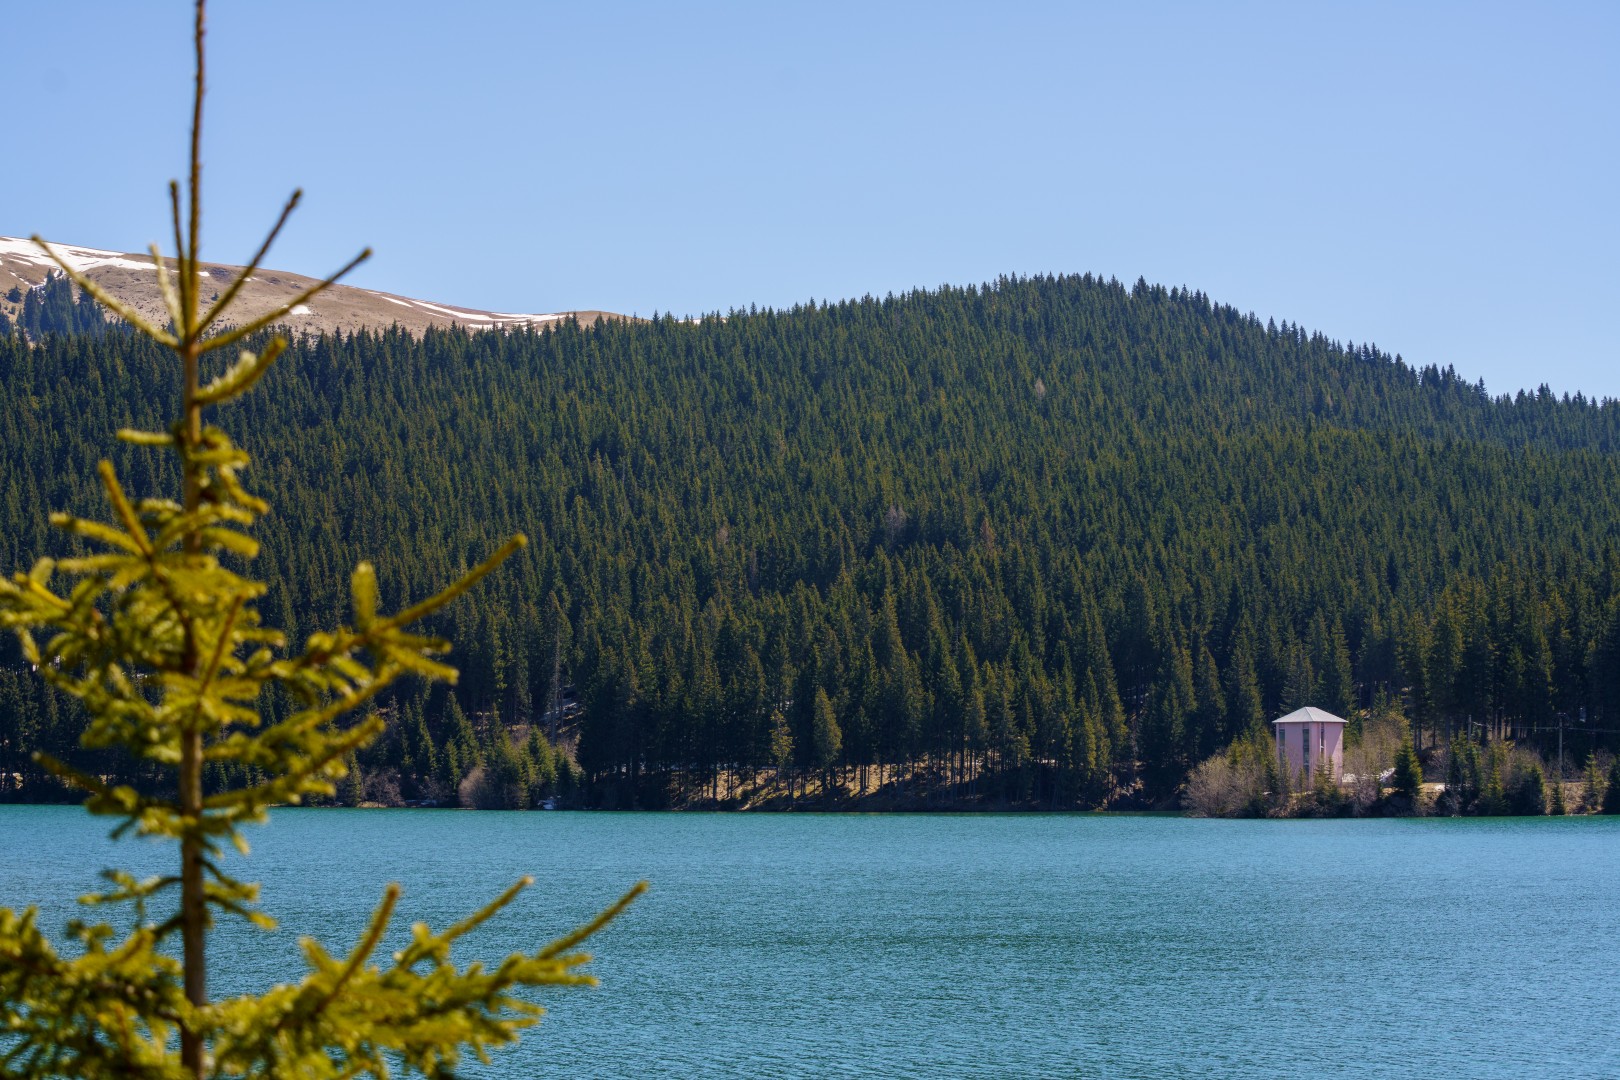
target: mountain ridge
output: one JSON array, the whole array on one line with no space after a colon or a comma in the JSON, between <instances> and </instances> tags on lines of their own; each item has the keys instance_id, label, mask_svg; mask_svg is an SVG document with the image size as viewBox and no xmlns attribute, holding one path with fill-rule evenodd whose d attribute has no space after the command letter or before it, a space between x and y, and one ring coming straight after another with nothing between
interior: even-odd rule
<instances>
[{"instance_id":1,"label":"mountain ridge","mask_svg":"<svg viewBox=\"0 0 1620 1080\"><path fill-rule=\"evenodd\" d=\"M497 312L439 303L340 283L289 313L286 322L293 331L353 333L362 328L380 330L396 324L418 336L430 327L465 326L472 330L553 323L572 317L587 325L599 318L618 319L624 315L595 309L540 313ZM50 245L68 264L122 301L159 323L169 320L155 281L150 254L129 253L50 241ZM51 272L60 270L31 239L0 236L0 312L15 321L21 313L23 290L41 288ZM282 306L320 279L285 271L261 268L243 285L238 308L247 319ZM202 274L221 291L242 274L243 266L206 262Z\"/></svg>"}]
</instances>

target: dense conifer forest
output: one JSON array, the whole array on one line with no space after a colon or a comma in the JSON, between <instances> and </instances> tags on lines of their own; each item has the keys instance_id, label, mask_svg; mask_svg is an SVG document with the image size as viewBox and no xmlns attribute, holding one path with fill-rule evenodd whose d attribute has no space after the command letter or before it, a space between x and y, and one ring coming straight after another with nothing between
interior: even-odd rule
<instances>
[{"instance_id":1,"label":"dense conifer forest","mask_svg":"<svg viewBox=\"0 0 1620 1080\"><path fill-rule=\"evenodd\" d=\"M1296 706L1405 713L1421 756L1454 745L1515 745L1551 754L1561 729L1571 764L1620 745L1620 402L1535 392L1494 398L1454 372L1253 318L1191 291L1066 275L712 317L694 323L666 317L517 332L385 332L299 340L225 424L255 456L253 483L277 509L259 530L272 619L295 636L346 618L347 577L358 559L373 559L389 603L423 596L521 529L533 546L439 620L464 675L454 691L404 692L381 704L390 732L357 768L351 798L655 807L726 794L758 777L858 791L886 784L947 801L1061 807L1172 805L1193 766ZM136 494L175 489L167 458L110 441L116 427L161 428L179 376L162 352L91 317L60 280L39 291L0 346L0 567L9 572L71 547L45 520L49 509L100 512L95 461L109 455ZM10 639L0 643L0 798L51 798L56 788L27 757L43 747L102 773L114 767L76 746L78 717L31 676Z\"/></svg>"}]
</instances>

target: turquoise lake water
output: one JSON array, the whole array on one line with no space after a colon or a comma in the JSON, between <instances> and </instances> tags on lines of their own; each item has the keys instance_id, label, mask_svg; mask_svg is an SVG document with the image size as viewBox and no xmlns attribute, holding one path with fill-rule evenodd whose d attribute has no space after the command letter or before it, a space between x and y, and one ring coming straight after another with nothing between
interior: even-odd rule
<instances>
[{"instance_id":1,"label":"turquoise lake water","mask_svg":"<svg viewBox=\"0 0 1620 1080\"><path fill-rule=\"evenodd\" d=\"M547 1019L480 1076L1085 1076L1313 1076L1620 1077L1620 818L1268 822L1095 815L745 815L286 810L255 833L249 869L284 928L273 934L230 928L215 936L215 993L259 989L297 967L296 936L312 932L336 951L355 939L386 880L404 883L403 920L448 924L527 872L540 883L457 954L464 961L537 946L580 922L643 876L653 890L593 944L601 988L546 993ZM0 806L0 907L48 900L46 926L59 927L101 867L166 868L160 846L105 841L106 826L76 808Z\"/></svg>"}]
</instances>

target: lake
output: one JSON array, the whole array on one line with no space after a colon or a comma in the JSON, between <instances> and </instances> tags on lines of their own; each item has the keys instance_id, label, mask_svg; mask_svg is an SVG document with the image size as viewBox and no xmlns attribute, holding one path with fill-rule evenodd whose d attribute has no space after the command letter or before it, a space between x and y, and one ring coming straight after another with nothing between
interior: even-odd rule
<instances>
[{"instance_id":1,"label":"lake","mask_svg":"<svg viewBox=\"0 0 1620 1080\"><path fill-rule=\"evenodd\" d=\"M1312 1076L1620 1076L1620 902L1620 818L1230 821L1123 815L894 815L511 813L391 810L283 810L253 835L247 876L264 882L264 906L284 923L273 935L230 926L215 937L215 993L258 989L298 968L296 936L312 932L336 952L353 942L388 879L406 886L400 920L446 925L528 872L539 884L457 953L462 961L537 946L581 922L643 876L653 889L592 944L601 988L546 992L547 1019L480 1076ZM107 864L150 872L169 865L157 844L105 841L106 826L76 808L0 806L0 907L44 902L54 932Z\"/></svg>"}]
</instances>

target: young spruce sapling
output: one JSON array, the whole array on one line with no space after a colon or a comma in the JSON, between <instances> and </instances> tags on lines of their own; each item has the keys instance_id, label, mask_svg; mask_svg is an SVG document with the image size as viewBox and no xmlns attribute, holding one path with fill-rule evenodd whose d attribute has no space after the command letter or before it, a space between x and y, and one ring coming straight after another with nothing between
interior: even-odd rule
<instances>
[{"instance_id":1,"label":"young spruce sapling","mask_svg":"<svg viewBox=\"0 0 1620 1080\"><path fill-rule=\"evenodd\" d=\"M529 986L590 984L577 946L625 908L642 884L584 927L532 953L459 969L449 960L453 942L504 908L529 882L520 881L476 913L437 934L420 924L386 964L374 961L401 894L390 884L357 946L340 957L305 939L306 976L262 994L211 1001L207 989L206 943L216 914L274 926L257 904L258 886L232 877L221 860L225 844L247 852L242 830L277 805L332 793L352 753L377 737L383 722L375 715L345 728L338 720L406 675L453 681L457 672L439 659L449 644L409 628L463 593L526 543L520 534L440 593L391 615L381 613L374 569L362 562L352 575L352 625L310 635L301 650L288 653L281 633L262 624L257 606L267 587L233 570L255 557L258 546L245 530L269 507L241 484L249 456L203 414L250 391L286 346L279 337L214 373L208 359L266 329L332 284L368 254L268 313L230 325L233 304L299 200L296 191L248 266L219 297L204 305L200 256L200 137L204 82L204 2L195 13L195 73L188 186L169 185L177 260L173 270L151 249L169 325L159 326L82 275L35 236L77 286L175 356L184 378L179 417L167 432L119 431L123 441L177 455L184 484L178 499L132 496L107 460L98 469L111 514L105 522L59 513L51 521L97 550L81 557L42 560L0 587L0 623L16 631L28 660L51 685L84 705L84 746L119 749L151 765L170 781L156 793L110 784L53 759L40 763L87 792L90 813L121 819L113 834L163 838L179 846L177 872L144 880L109 870L109 887L84 903L127 905L134 927L122 935L108 923L73 922L71 956L58 951L37 927L37 912L0 909L0 1073L26 1077L384 1077L400 1065L433 1076L447 1076L462 1058L512 1041L542 1010L514 993ZM300 704L291 715L266 727L254 705L274 687ZM237 764L228 774L264 778L233 790L204 791L204 767ZM154 910L158 900L178 895L173 910Z\"/></svg>"}]
</instances>

